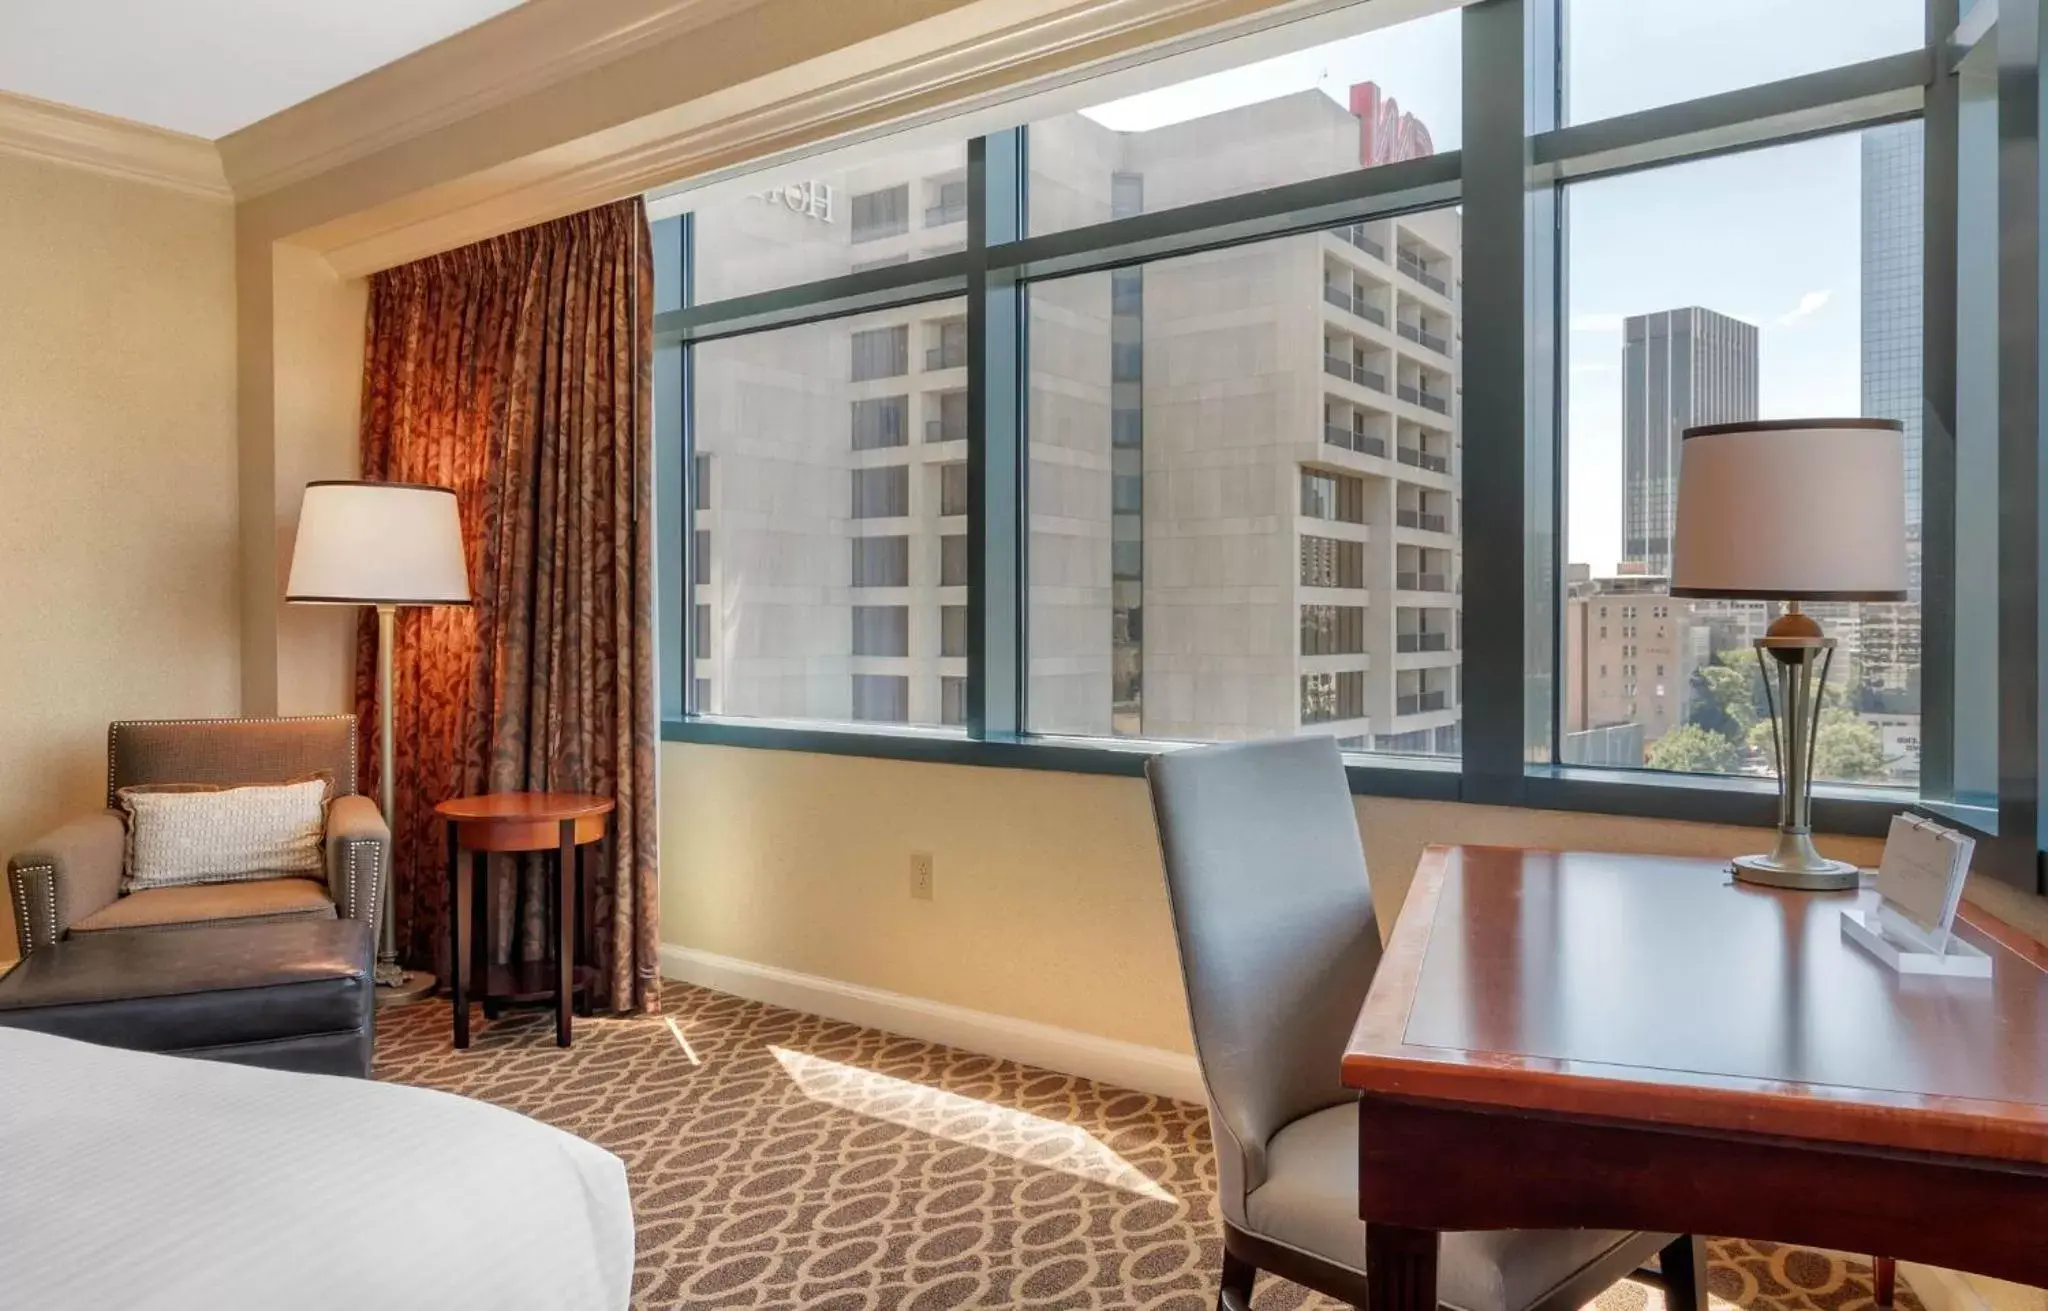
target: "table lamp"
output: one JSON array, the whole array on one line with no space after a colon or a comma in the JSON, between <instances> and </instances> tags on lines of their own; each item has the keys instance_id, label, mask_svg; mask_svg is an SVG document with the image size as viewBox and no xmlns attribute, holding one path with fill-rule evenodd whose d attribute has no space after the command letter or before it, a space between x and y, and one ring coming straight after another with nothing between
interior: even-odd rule
<instances>
[{"instance_id":1,"label":"table lamp","mask_svg":"<svg viewBox=\"0 0 2048 1311\"><path fill-rule=\"evenodd\" d=\"M394 834L392 865L397 864L392 673L396 610L401 605L468 605L471 599L456 496L451 489L426 485L353 481L315 481L305 487L286 595L291 603L375 606L378 614L377 695L379 710L380 807ZM423 995L432 988L431 976L406 971L398 965L392 909L395 869L385 871L375 980L388 998Z\"/></svg>"},{"instance_id":2,"label":"table lamp","mask_svg":"<svg viewBox=\"0 0 2048 1311\"><path fill-rule=\"evenodd\" d=\"M1779 785L1779 833L1771 853L1739 857L1732 863L1737 880L1770 887L1817 891L1855 888L1856 866L1822 857L1813 845L1810 826L1811 776L1822 698L1836 645L1801 602L1897 602L1907 597L1903 424L1891 420L1851 418L1727 423L1687 428L1681 442L1670 592L1675 597L1720 597L1788 603L1763 636L1754 641L1771 716Z\"/></svg>"}]
</instances>

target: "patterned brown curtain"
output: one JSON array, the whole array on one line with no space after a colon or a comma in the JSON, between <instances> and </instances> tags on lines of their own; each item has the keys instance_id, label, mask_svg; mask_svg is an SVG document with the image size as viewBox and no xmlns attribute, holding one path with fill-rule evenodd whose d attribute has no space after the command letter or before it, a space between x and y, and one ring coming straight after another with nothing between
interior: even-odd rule
<instances>
[{"instance_id":1,"label":"patterned brown curtain","mask_svg":"<svg viewBox=\"0 0 2048 1311\"><path fill-rule=\"evenodd\" d=\"M395 929L405 962L447 971L446 849L431 808L446 797L504 790L588 791L615 797L613 860L594 888L594 949L603 1003L619 1010L656 1010L658 931L651 416L652 264L644 207L637 198L524 230L374 275L370 291L361 433L363 478L453 486L459 497L474 600L472 608L400 609L393 673L397 763L394 832ZM552 955L548 906L536 857L516 872L507 862L490 879L497 957L533 960ZM365 724L376 724L374 612L366 610L358 643L357 704ZM376 734L368 733L360 784L376 794Z\"/></svg>"}]
</instances>

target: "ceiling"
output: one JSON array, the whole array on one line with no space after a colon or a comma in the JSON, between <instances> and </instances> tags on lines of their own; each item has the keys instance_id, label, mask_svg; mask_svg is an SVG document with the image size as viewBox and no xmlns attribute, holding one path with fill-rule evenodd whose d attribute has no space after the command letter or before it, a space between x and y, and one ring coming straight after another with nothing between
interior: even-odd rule
<instances>
[{"instance_id":1,"label":"ceiling","mask_svg":"<svg viewBox=\"0 0 2048 1311\"><path fill-rule=\"evenodd\" d=\"M0 88L211 139L220 137L513 7L522 0L0 0Z\"/></svg>"}]
</instances>

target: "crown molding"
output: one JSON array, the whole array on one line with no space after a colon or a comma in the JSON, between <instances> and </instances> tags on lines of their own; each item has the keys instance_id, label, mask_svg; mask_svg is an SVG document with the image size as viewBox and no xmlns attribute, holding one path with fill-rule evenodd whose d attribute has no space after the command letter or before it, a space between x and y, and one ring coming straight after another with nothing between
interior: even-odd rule
<instances>
[{"instance_id":1,"label":"crown molding","mask_svg":"<svg viewBox=\"0 0 2048 1311\"><path fill-rule=\"evenodd\" d=\"M223 137L218 143L226 175L238 199L262 196L478 114L574 76L666 42L760 4L764 0L528 0L481 23Z\"/></svg>"},{"instance_id":2,"label":"crown molding","mask_svg":"<svg viewBox=\"0 0 2048 1311\"><path fill-rule=\"evenodd\" d=\"M216 145L205 139L10 92L0 91L0 153L17 155L156 186L215 201L233 201Z\"/></svg>"},{"instance_id":3,"label":"crown molding","mask_svg":"<svg viewBox=\"0 0 2048 1311\"><path fill-rule=\"evenodd\" d=\"M794 65L670 109L314 228L295 237L322 251L339 274L351 277L685 179L924 115L960 113L1027 95L1051 82L1190 34L1272 21L1327 9L1331 0L1085 0L977 31L964 24L940 24L945 40L911 43L879 62L873 49L852 48Z\"/></svg>"}]
</instances>

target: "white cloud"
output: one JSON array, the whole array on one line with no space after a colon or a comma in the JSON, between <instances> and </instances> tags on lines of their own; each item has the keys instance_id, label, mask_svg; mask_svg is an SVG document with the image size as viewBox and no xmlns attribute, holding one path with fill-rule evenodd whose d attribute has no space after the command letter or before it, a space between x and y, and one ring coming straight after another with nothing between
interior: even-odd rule
<instances>
[{"instance_id":1,"label":"white cloud","mask_svg":"<svg viewBox=\"0 0 2048 1311\"><path fill-rule=\"evenodd\" d=\"M1621 330L1625 316L1619 313L1599 312L1573 314L1570 325L1572 332L1607 333L1615 333Z\"/></svg>"},{"instance_id":2,"label":"white cloud","mask_svg":"<svg viewBox=\"0 0 2048 1311\"><path fill-rule=\"evenodd\" d=\"M1807 291L1802 295L1794 309L1778 317L1774 322L1781 327L1795 327L1811 318L1831 302L1834 292L1830 289Z\"/></svg>"}]
</instances>

